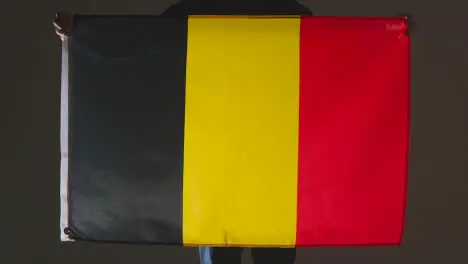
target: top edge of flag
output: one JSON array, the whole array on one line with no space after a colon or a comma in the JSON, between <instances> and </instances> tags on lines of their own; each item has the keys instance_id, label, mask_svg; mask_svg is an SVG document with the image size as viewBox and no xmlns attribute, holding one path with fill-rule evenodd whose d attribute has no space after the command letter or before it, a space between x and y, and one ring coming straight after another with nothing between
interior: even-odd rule
<instances>
[{"instance_id":1,"label":"top edge of flag","mask_svg":"<svg viewBox=\"0 0 468 264\"><path fill-rule=\"evenodd\" d=\"M253 18L299 18L297 17L318 20L326 19L329 20L342 20L340 19L349 20L397 20L399 21L408 19L408 16L404 15L392 16L327 16L305 15L278 15L273 14L269 15L189 15L186 17L208 18L212 17L219 18L225 17L232 18L246 18L244 17ZM74 13L72 17L79 18L143 18L157 18L166 19L171 17L157 15L147 14L78 14Z\"/></svg>"},{"instance_id":2,"label":"top edge of flag","mask_svg":"<svg viewBox=\"0 0 468 264\"><path fill-rule=\"evenodd\" d=\"M399 21L408 19L408 16L403 15L393 16L316 16L311 15L307 16L301 16L301 17L309 19L324 20L397 20Z\"/></svg>"},{"instance_id":3,"label":"top edge of flag","mask_svg":"<svg viewBox=\"0 0 468 264\"><path fill-rule=\"evenodd\" d=\"M177 16L166 16L143 14L139 15L135 14L72 14L70 17L70 23L71 25L69 31L70 34L75 31L77 26L83 22L91 20L95 20L104 21L108 19L113 20L131 20L135 19L140 21L142 20L169 21L167 20L176 21L185 21L188 19L265 19L299 19L309 21L313 21L316 23L349 23L347 22L364 23L370 22L379 23L395 23L410 24L410 18L405 15L393 16L395 17L387 16L325 16L303 15L273 15L275 14L267 15L199 15Z\"/></svg>"},{"instance_id":4,"label":"top edge of flag","mask_svg":"<svg viewBox=\"0 0 468 264\"><path fill-rule=\"evenodd\" d=\"M234 19L241 18L258 19L277 18L299 18L304 17L306 16L296 15L190 15L187 17L192 18L217 18L215 19L224 18Z\"/></svg>"}]
</instances>

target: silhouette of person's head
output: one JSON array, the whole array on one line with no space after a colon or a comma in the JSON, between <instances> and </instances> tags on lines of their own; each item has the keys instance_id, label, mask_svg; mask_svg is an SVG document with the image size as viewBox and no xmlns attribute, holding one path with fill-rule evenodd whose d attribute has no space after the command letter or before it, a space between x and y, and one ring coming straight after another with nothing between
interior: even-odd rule
<instances>
[{"instance_id":1,"label":"silhouette of person's head","mask_svg":"<svg viewBox=\"0 0 468 264\"><path fill-rule=\"evenodd\" d=\"M218 0L182 0L182 1L171 6L167 10L162 13L162 15L172 16L185 15L310 15L313 13L295 0L226 0L222 1Z\"/></svg>"}]
</instances>

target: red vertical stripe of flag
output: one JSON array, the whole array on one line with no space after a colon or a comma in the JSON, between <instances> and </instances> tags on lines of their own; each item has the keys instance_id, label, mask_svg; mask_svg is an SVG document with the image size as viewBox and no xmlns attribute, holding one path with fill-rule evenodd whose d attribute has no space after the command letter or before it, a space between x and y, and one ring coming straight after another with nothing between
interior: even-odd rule
<instances>
[{"instance_id":1,"label":"red vertical stripe of flag","mask_svg":"<svg viewBox=\"0 0 468 264\"><path fill-rule=\"evenodd\" d=\"M405 24L403 19L312 18L303 18L301 23L299 155L298 180L297 246L326 245L348 245L398 244L402 238L407 172L409 91L408 60L408 37L404 34Z\"/></svg>"}]
</instances>

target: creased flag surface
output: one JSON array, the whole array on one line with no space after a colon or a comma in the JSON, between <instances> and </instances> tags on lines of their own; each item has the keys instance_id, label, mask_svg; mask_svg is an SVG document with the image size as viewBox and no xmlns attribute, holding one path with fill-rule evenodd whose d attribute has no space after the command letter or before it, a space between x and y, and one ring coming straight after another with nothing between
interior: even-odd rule
<instances>
[{"instance_id":1,"label":"creased flag surface","mask_svg":"<svg viewBox=\"0 0 468 264\"><path fill-rule=\"evenodd\" d=\"M328 245L395 245L401 243L405 213L409 127L409 42L405 18L232 16L194 16L186 18L173 18L150 16L92 16L76 15L70 36L63 43L62 92L62 118L61 221L62 239L111 242L175 244L185 245L302 247Z\"/></svg>"}]
</instances>

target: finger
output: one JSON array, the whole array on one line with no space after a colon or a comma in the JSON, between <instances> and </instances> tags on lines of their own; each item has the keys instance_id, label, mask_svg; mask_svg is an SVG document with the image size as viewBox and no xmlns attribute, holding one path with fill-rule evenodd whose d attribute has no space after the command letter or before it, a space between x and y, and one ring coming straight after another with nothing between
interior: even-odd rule
<instances>
[{"instance_id":1,"label":"finger","mask_svg":"<svg viewBox=\"0 0 468 264\"><path fill-rule=\"evenodd\" d=\"M58 22L59 21L54 20L53 22L53 26L58 29L62 29L62 28Z\"/></svg>"},{"instance_id":2,"label":"finger","mask_svg":"<svg viewBox=\"0 0 468 264\"><path fill-rule=\"evenodd\" d=\"M62 37L64 37L68 35L70 30L72 18L72 15L66 12L60 12L56 14L56 18L54 19L53 24L56 34Z\"/></svg>"}]
</instances>

